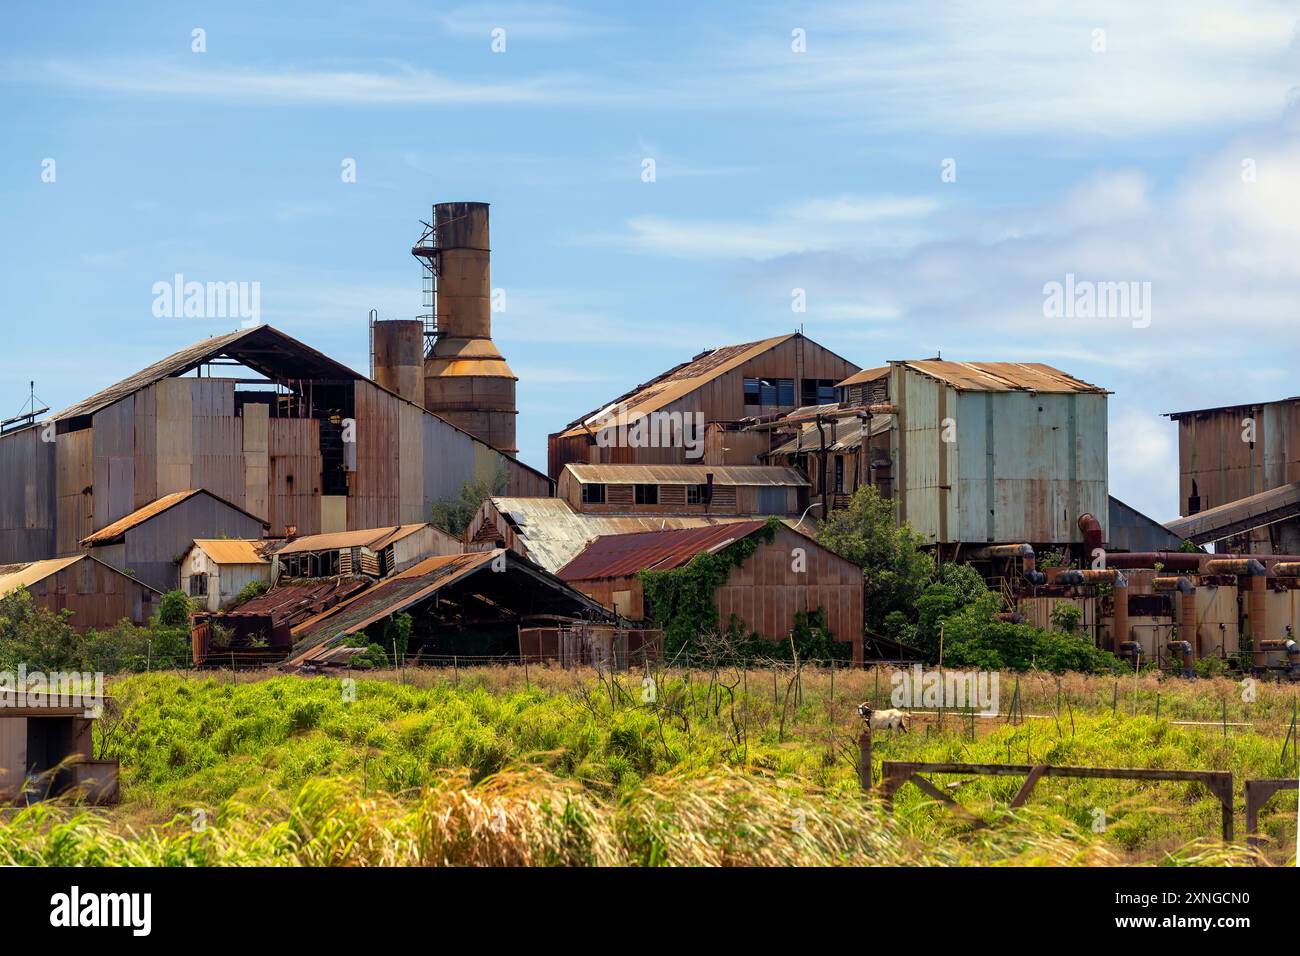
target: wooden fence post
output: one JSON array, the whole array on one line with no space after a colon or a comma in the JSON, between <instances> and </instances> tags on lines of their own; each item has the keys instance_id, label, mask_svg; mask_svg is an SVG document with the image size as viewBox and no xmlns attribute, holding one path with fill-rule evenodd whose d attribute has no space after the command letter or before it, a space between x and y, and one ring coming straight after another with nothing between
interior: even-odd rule
<instances>
[{"instance_id":1,"label":"wooden fence post","mask_svg":"<svg viewBox=\"0 0 1300 956\"><path fill-rule=\"evenodd\" d=\"M869 722L858 737L858 746L859 750L858 767L860 788L864 792L868 792L872 789L873 783L872 748L872 737Z\"/></svg>"}]
</instances>

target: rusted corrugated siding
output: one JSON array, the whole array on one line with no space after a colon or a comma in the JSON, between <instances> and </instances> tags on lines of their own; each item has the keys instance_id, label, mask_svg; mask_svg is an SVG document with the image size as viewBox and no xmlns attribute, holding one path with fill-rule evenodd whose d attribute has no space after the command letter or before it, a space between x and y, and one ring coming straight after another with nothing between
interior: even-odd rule
<instances>
[{"instance_id":1,"label":"rusted corrugated siding","mask_svg":"<svg viewBox=\"0 0 1300 956\"><path fill-rule=\"evenodd\" d=\"M69 622L77 631L109 629L124 619L143 626L156 610L161 594L142 582L88 556L84 556L27 587L35 603L54 612L71 609L73 615Z\"/></svg>"},{"instance_id":2,"label":"rusted corrugated siding","mask_svg":"<svg viewBox=\"0 0 1300 956\"><path fill-rule=\"evenodd\" d=\"M715 592L714 603L724 628L735 614L746 631L756 632L774 641L785 642L794 625L796 613L822 610L827 628L836 639L850 644L854 660L861 662L864 620L864 583L861 569L792 529L781 527L771 544L761 544L741 567L733 568L726 583ZM645 614L643 585L630 564L638 563L629 549L624 554L612 557L604 566L582 571L586 553L561 572L573 585L611 609L624 600L629 619L640 620ZM649 547L644 560L656 562L644 566L661 568L681 565L681 556L661 546L662 557ZM717 529L701 529L722 541L726 532L749 527L749 523ZM621 539L650 538L662 541L662 535L623 535ZM579 573L590 573L589 578L570 577ZM673 532L675 538L693 532ZM796 561L796 548L802 553ZM696 548L691 556L705 548Z\"/></svg>"},{"instance_id":3,"label":"rusted corrugated siding","mask_svg":"<svg viewBox=\"0 0 1300 956\"><path fill-rule=\"evenodd\" d=\"M259 520L207 494L201 493L187 498L180 503L125 531L125 567L130 569L138 579L161 591L174 589L179 579L178 562L188 552L195 538L259 538L265 531Z\"/></svg>"},{"instance_id":4,"label":"rusted corrugated siding","mask_svg":"<svg viewBox=\"0 0 1300 956\"><path fill-rule=\"evenodd\" d=\"M1200 510L1208 510L1300 479L1300 398L1281 401L1173 414L1179 426L1180 499L1179 514L1185 516L1191 513L1194 482ZM1254 422L1254 445L1247 441L1247 420Z\"/></svg>"},{"instance_id":5,"label":"rusted corrugated siding","mask_svg":"<svg viewBox=\"0 0 1300 956\"><path fill-rule=\"evenodd\" d=\"M319 422L310 419L273 418L269 420L270 506L269 520L273 534L282 534L290 526L296 527L299 534L318 534L320 518L319 500L322 465L319 440Z\"/></svg>"},{"instance_id":6,"label":"rusted corrugated siding","mask_svg":"<svg viewBox=\"0 0 1300 956\"><path fill-rule=\"evenodd\" d=\"M599 537L576 558L556 573L562 580L571 581L621 577L646 569L666 570L687 564L697 555L748 536L765 526L762 520L723 525Z\"/></svg>"},{"instance_id":7,"label":"rusted corrugated siding","mask_svg":"<svg viewBox=\"0 0 1300 956\"><path fill-rule=\"evenodd\" d=\"M787 335L736 346L727 346L710 355L665 373L625 398L628 415L651 411L689 414L702 413L705 421L731 421L777 410L777 406L761 408L744 404L744 378L793 378L796 405L800 399L803 378L840 381L856 372L858 367L800 335ZM568 462L637 463L686 463L685 448L635 448L594 446L581 426L574 425L550 437L548 444L548 473L555 479ZM593 409L584 419L601 410Z\"/></svg>"},{"instance_id":8,"label":"rusted corrugated siding","mask_svg":"<svg viewBox=\"0 0 1300 956\"><path fill-rule=\"evenodd\" d=\"M1106 393L1092 386L1053 392L983 389L959 390L911 368L918 363L895 363L891 391L898 403L896 501L900 520L906 520L930 542L1069 543L1083 540L1076 521L1082 513L1092 513L1105 526L1108 521Z\"/></svg>"},{"instance_id":9,"label":"rusted corrugated siding","mask_svg":"<svg viewBox=\"0 0 1300 956\"><path fill-rule=\"evenodd\" d=\"M56 525L56 463L55 444L41 441L41 426L35 426L0 436L0 564L57 554Z\"/></svg>"},{"instance_id":10,"label":"rusted corrugated siding","mask_svg":"<svg viewBox=\"0 0 1300 956\"><path fill-rule=\"evenodd\" d=\"M81 539L94 530L94 500L93 496L94 468L93 452L94 434L93 429L88 428L77 431L58 435L56 443L57 554L76 553Z\"/></svg>"}]
</instances>

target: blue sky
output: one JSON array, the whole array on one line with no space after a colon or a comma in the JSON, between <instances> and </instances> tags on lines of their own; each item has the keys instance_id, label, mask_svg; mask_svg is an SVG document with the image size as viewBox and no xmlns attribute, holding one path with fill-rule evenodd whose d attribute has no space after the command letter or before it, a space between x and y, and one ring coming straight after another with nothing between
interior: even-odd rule
<instances>
[{"instance_id":1,"label":"blue sky","mask_svg":"<svg viewBox=\"0 0 1300 956\"><path fill-rule=\"evenodd\" d=\"M1161 411L1299 394L1300 130L1293 105L1300 80L1299 3L1052 3L648 4L223 3L85 3L9 8L0 42L0 215L6 312L0 347L0 418L18 412L34 376L38 395L57 409L233 322L152 316L153 283L172 279L260 282L262 319L365 372L367 309L395 319L420 312L420 269L408 252L433 201L468 199L492 203L493 284L507 293L493 333L519 377L521 458L544 469L546 433L702 349L804 327L810 337L863 366L916 357L1047 362L1111 389L1111 492L1162 520L1176 514L1176 435ZM1070 274L1095 282L1150 282L1150 320L1044 317L1043 286ZM806 290L807 312L791 311L793 289ZM355 158L357 182L342 182L341 163ZM194 29L205 30L206 53L192 52ZM55 159L56 181L42 182L44 160ZM493 29L505 30L505 52L493 52ZM944 161L955 160L956 181L943 181Z\"/></svg>"}]
</instances>

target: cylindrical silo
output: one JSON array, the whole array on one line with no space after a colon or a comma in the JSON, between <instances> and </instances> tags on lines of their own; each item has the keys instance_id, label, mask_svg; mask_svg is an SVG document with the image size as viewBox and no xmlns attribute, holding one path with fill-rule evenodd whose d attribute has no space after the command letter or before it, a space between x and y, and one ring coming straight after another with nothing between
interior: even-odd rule
<instances>
[{"instance_id":1,"label":"cylindrical silo","mask_svg":"<svg viewBox=\"0 0 1300 956\"><path fill-rule=\"evenodd\" d=\"M424 402L424 346L423 323L416 319L376 321L373 325L373 378L376 383L419 405Z\"/></svg>"}]
</instances>

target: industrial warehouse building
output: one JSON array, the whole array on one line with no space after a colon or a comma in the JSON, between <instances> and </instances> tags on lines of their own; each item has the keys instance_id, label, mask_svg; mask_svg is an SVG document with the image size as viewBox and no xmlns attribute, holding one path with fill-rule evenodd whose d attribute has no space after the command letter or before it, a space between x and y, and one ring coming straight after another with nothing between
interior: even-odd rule
<instances>
[{"instance_id":1,"label":"industrial warehouse building","mask_svg":"<svg viewBox=\"0 0 1300 956\"><path fill-rule=\"evenodd\" d=\"M125 620L143 627L157 610L162 596L160 591L89 555L79 554L67 557L0 566L0 598L21 588L26 588L35 604L53 613L70 611L69 625L81 632L91 629L106 630Z\"/></svg>"},{"instance_id":2,"label":"industrial warehouse building","mask_svg":"<svg viewBox=\"0 0 1300 956\"><path fill-rule=\"evenodd\" d=\"M725 628L734 615L746 633L754 632L773 641L785 641L794 625L796 612L823 611L827 628L836 640L849 644L854 662L863 660L864 595L862 569L783 523L774 528L771 542L760 542L752 555L730 571L728 579L713 595L721 626ZM597 538L557 573L559 577L631 621L645 621L654 611L647 608L640 570L669 570L687 565L700 553L715 553L743 539L761 535L769 522L752 520L700 528L604 536Z\"/></svg>"},{"instance_id":3,"label":"industrial warehouse building","mask_svg":"<svg viewBox=\"0 0 1300 956\"><path fill-rule=\"evenodd\" d=\"M180 560L195 539L195 529L202 529L205 536L235 538L260 538L267 527L264 521L205 490L193 489L166 495L88 536L79 543L95 557L130 574L151 587L163 592L178 588Z\"/></svg>"},{"instance_id":4,"label":"industrial warehouse building","mask_svg":"<svg viewBox=\"0 0 1300 956\"><path fill-rule=\"evenodd\" d=\"M216 336L176 353L43 422L35 422L0 435L0 562L13 563L75 553L83 540L171 494L200 488L269 524L272 534L315 534L426 521L435 500L457 497L466 481L502 479L512 494L549 496L553 486L545 476L433 414L267 325ZM188 539L219 537L216 528L194 525ZM179 548L168 556L174 564L185 550Z\"/></svg>"},{"instance_id":5,"label":"industrial warehouse building","mask_svg":"<svg viewBox=\"0 0 1300 956\"><path fill-rule=\"evenodd\" d=\"M1198 544L1215 544L1217 549L1259 554L1300 554L1300 396L1272 402L1236 405L1169 413L1168 417L1179 424L1179 521L1169 523L1171 529Z\"/></svg>"},{"instance_id":6,"label":"industrial warehouse building","mask_svg":"<svg viewBox=\"0 0 1300 956\"><path fill-rule=\"evenodd\" d=\"M557 495L578 511L594 514L771 515L800 515L807 506L808 480L795 468L762 466L664 465L601 465L571 464L564 467L557 484Z\"/></svg>"},{"instance_id":7,"label":"industrial warehouse building","mask_svg":"<svg viewBox=\"0 0 1300 956\"><path fill-rule=\"evenodd\" d=\"M781 414L800 406L836 400L836 385L859 368L797 332L752 342L708 350L582 416L548 439L548 473L557 480L568 463L603 464L704 464L705 444L713 448L709 464L755 464L769 446L764 436L745 435L725 428L741 419ZM637 421L648 417L690 429L685 437L699 446L693 459L684 443L656 426L654 444L644 445L634 431Z\"/></svg>"},{"instance_id":8,"label":"industrial warehouse building","mask_svg":"<svg viewBox=\"0 0 1300 956\"><path fill-rule=\"evenodd\" d=\"M270 544L267 551L277 559L280 573L295 577L362 574L378 578L403 570L428 557L461 553L464 549L459 539L426 522L387 528L378 528L301 537Z\"/></svg>"},{"instance_id":9,"label":"industrial warehouse building","mask_svg":"<svg viewBox=\"0 0 1300 956\"><path fill-rule=\"evenodd\" d=\"M472 551L506 548L553 573L575 558L594 538L604 535L671 529L705 527L744 521L746 517L733 515L724 516L660 514L594 514L576 510L561 498L527 498L491 497L482 504L466 530L466 549Z\"/></svg>"}]
</instances>

